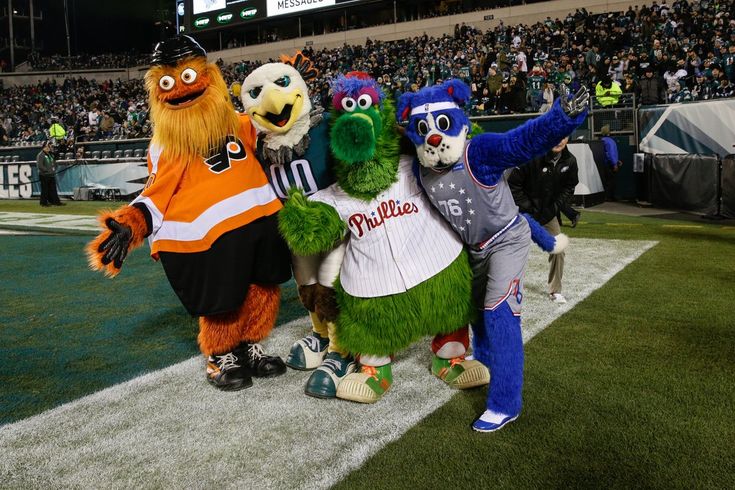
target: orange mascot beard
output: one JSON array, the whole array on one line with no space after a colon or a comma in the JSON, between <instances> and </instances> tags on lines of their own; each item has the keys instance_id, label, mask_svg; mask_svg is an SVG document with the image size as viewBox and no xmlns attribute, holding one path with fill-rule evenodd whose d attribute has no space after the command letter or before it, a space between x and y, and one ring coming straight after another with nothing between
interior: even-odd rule
<instances>
[{"instance_id":1,"label":"orange mascot beard","mask_svg":"<svg viewBox=\"0 0 735 490\"><path fill-rule=\"evenodd\" d=\"M173 66L165 65L154 66L145 74L145 82L149 95L149 101L153 126L152 144L159 145L170 157L188 163L197 156L208 156L212 151L221 147L225 142L228 135L237 134L238 124L238 116L231 102L228 89L219 69L215 64L207 62L203 56L185 58Z\"/></svg>"}]
</instances>

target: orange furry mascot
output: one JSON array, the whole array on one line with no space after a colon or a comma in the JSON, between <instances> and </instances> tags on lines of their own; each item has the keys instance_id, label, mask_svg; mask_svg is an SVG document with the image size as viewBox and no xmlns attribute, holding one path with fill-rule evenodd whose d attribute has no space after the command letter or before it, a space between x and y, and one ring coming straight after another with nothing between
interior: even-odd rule
<instances>
[{"instance_id":1,"label":"orange furry mascot","mask_svg":"<svg viewBox=\"0 0 735 490\"><path fill-rule=\"evenodd\" d=\"M268 336L275 322L280 298L279 283L290 279L290 254L278 231L276 214L282 206L262 170L254 149L256 135L248 116L237 114L230 100L226 85L217 66L207 62L205 50L191 37L182 36L158 43L153 53L152 66L145 76L154 128L148 156L149 177L143 192L128 205L99 216L104 231L86 247L90 265L112 277L118 273L128 252L148 238L152 257L161 262L171 285L189 313L199 317L200 330L198 339L201 350L208 357L207 380L221 390L238 390L252 385L252 376L267 377L285 373L285 365L280 358L266 355L258 342Z\"/></svg>"}]
</instances>

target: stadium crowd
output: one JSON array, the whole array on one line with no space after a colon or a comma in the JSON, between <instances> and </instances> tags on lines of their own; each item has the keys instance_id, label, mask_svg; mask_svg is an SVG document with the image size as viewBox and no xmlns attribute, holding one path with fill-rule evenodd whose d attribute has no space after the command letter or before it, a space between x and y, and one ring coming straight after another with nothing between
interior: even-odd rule
<instances>
[{"instance_id":1,"label":"stadium crowd","mask_svg":"<svg viewBox=\"0 0 735 490\"><path fill-rule=\"evenodd\" d=\"M33 52L29 55L28 62L32 71L60 71L98 69L115 69L146 65L149 63L149 54L127 53L112 53L92 55L90 54L82 54L70 57L58 55L46 56L42 56L37 52Z\"/></svg>"},{"instance_id":2,"label":"stadium crowd","mask_svg":"<svg viewBox=\"0 0 735 490\"><path fill-rule=\"evenodd\" d=\"M0 91L0 141L12 144L27 142L40 142L53 138L63 145L68 142L79 142L105 139L150 137L151 126L148 120L147 94L142 80L98 82L82 78L68 78L60 85L53 80L27 86L6 88Z\"/></svg>"},{"instance_id":3,"label":"stadium crowd","mask_svg":"<svg viewBox=\"0 0 735 490\"><path fill-rule=\"evenodd\" d=\"M669 5L663 0L650 5L630 6L626 12L591 14L581 8L561 19L550 19L531 25L500 25L484 32L468 25L456 25L453 33L439 38L424 36L388 42L369 40L363 45L345 45L337 49L303 50L314 61L321 74L311 85L314 102L325 104L329 98L329 80L338 73L354 70L366 71L382 83L386 91L394 96L454 77L462 78L471 85L473 93L471 111L473 115L486 115L544 111L561 92L574 91L584 84L597 96L597 104L606 105L622 104L627 94L634 94L637 102L644 105L732 97L735 93L735 7L732 0L676 1ZM3 90L0 94L0 118L6 138L24 141L42 141L47 135L54 116L74 137L89 140L113 137L144 137L150 134L145 91L141 81L106 81L102 83L80 79L67 79L62 86L51 82ZM248 60L228 64L219 60L219 64L229 84L237 83L262 62ZM239 99L233 95L234 104L241 110Z\"/></svg>"}]
</instances>

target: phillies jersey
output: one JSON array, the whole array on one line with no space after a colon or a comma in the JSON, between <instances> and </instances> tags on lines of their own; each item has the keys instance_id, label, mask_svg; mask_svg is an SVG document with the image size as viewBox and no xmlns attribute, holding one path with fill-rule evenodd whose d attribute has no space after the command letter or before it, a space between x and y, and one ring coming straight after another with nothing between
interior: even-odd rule
<instances>
[{"instance_id":1,"label":"phillies jersey","mask_svg":"<svg viewBox=\"0 0 735 490\"><path fill-rule=\"evenodd\" d=\"M459 161L452 168L440 172L421 166L420 171L421 182L431 202L441 213L467 245L480 245L502 230L507 229L518 215L519 209L515 203L507 181L507 173L493 186L485 186L475 178L467 161L467 150L473 140L469 140Z\"/></svg>"},{"instance_id":2,"label":"phillies jersey","mask_svg":"<svg viewBox=\"0 0 735 490\"><path fill-rule=\"evenodd\" d=\"M347 293L356 297L376 297L402 293L439 273L450 265L462 252L462 244L443 219L435 212L418 185L412 171L412 157L401 154L397 182L369 202L350 196L337 183L310 196L310 200L326 203L335 209L350 231L340 274L340 282Z\"/></svg>"},{"instance_id":3,"label":"phillies jersey","mask_svg":"<svg viewBox=\"0 0 735 490\"><path fill-rule=\"evenodd\" d=\"M310 195L333 184L335 179L331 169L331 153L329 147L329 113L324 113L322 121L316 126L310 129L308 133L310 141L306 152L301 156L293 155L292 161L286 165L265 161L262 139L258 140L258 153L266 175L277 195L282 199L287 199L289 189L296 187L303 189L305 195Z\"/></svg>"}]
</instances>

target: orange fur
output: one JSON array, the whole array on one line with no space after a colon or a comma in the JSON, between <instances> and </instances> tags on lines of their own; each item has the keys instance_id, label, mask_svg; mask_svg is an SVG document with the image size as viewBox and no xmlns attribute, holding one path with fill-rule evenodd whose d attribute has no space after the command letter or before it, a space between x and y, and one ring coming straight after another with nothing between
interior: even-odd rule
<instances>
[{"instance_id":1,"label":"orange fur","mask_svg":"<svg viewBox=\"0 0 735 490\"><path fill-rule=\"evenodd\" d=\"M148 93L154 131L151 144L161 145L168 156L185 164L199 156L209 154L212 149L223 145L228 134L237 134L239 123L237 114L230 98L229 91L217 65L207 62L205 57L193 57L182 60L175 66L160 65L151 67L145 75L145 82ZM165 102L195 92L205 90L189 107L175 108ZM181 80L181 74L187 67L197 71L196 81L188 85ZM170 91L160 89L159 82L164 75L172 76L176 83Z\"/></svg>"},{"instance_id":2,"label":"orange fur","mask_svg":"<svg viewBox=\"0 0 735 490\"><path fill-rule=\"evenodd\" d=\"M106 226L106 222L110 217L132 229L132 239L127 252L129 252L141 245L148 231L144 215L139 209L131 206L124 206L115 210L108 210L101 212L98 216L98 221L104 231L99 234L94 240L88 243L85 249L90 268L94 270L101 270L109 277L114 277L119 273L120 269L116 268L113 263L103 264L102 259L103 253L98 251L100 244L110 236L111 232Z\"/></svg>"},{"instance_id":3,"label":"orange fur","mask_svg":"<svg viewBox=\"0 0 735 490\"><path fill-rule=\"evenodd\" d=\"M199 317L200 330L198 340L203 355L223 354L231 351L242 342L258 343L269 335L275 323L279 307L280 295L280 286L267 286L252 284L249 289L246 299L237 312Z\"/></svg>"}]
</instances>

